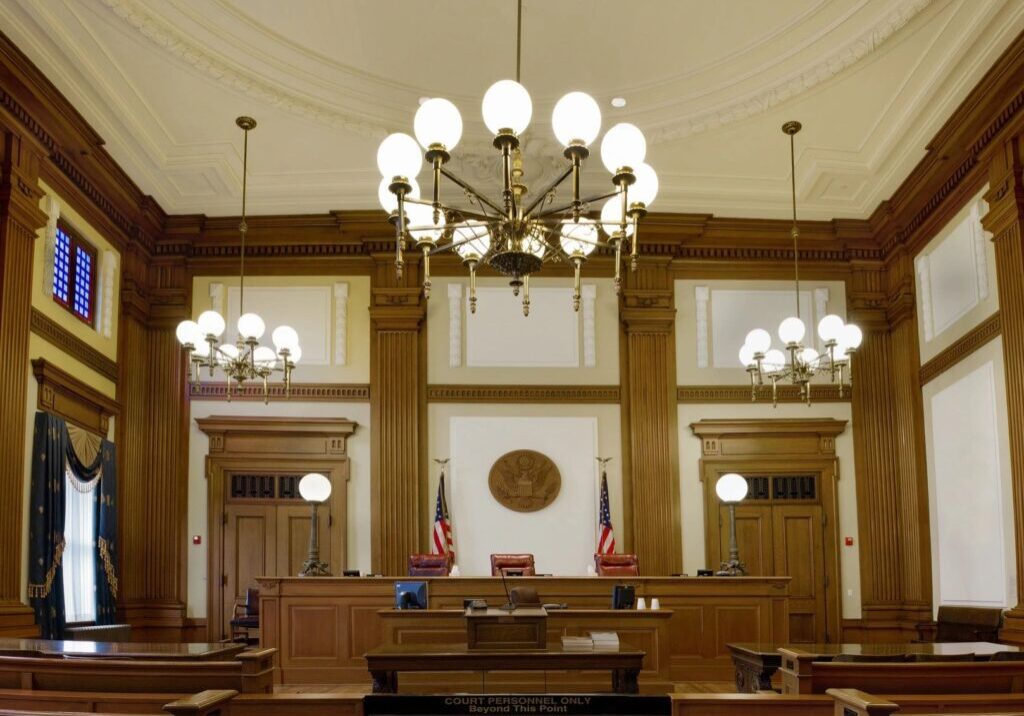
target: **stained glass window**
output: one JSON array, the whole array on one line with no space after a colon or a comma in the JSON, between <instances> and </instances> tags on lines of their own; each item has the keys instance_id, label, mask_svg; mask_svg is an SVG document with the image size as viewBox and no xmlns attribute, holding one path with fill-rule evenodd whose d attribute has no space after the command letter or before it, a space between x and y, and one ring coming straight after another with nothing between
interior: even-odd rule
<instances>
[{"instance_id":1,"label":"stained glass window","mask_svg":"<svg viewBox=\"0 0 1024 716\"><path fill-rule=\"evenodd\" d=\"M64 224L57 224L54 258L53 296L55 301L81 320L90 325L94 325L95 294L96 250Z\"/></svg>"}]
</instances>

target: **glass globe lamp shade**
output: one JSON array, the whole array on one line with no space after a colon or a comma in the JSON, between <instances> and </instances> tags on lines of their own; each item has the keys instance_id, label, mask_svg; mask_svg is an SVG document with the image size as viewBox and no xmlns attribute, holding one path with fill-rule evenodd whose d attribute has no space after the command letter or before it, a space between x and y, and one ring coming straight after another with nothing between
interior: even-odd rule
<instances>
[{"instance_id":1,"label":"glass globe lamp shade","mask_svg":"<svg viewBox=\"0 0 1024 716\"><path fill-rule=\"evenodd\" d=\"M200 314L197 321L198 325L204 336L211 335L219 338L227 327L223 318L217 311L209 310Z\"/></svg>"},{"instance_id":2,"label":"glass globe lamp shade","mask_svg":"<svg viewBox=\"0 0 1024 716\"><path fill-rule=\"evenodd\" d=\"M799 360L806 365L812 365L818 360L819 354L817 350L810 347L805 347L799 354Z\"/></svg>"},{"instance_id":3,"label":"glass globe lamp shade","mask_svg":"<svg viewBox=\"0 0 1024 716\"><path fill-rule=\"evenodd\" d=\"M728 473L721 476L717 481L715 487L716 494L722 502L729 503L737 503L742 501L746 497L748 490L748 484L746 480L743 476L736 473Z\"/></svg>"},{"instance_id":4,"label":"glass globe lamp shade","mask_svg":"<svg viewBox=\"0 0 1024 716\"><path fill-rule=\"evenodd\" d=\"M643 134L635 125L628 123L619 123L610 128L602 140L600 151L602 162L611 174L616 174L620 168L630 167L635 170L638 165L642 163L646 155L646 141Z\"/></svg>"},{"instance_id":5,"label":"glass globe lamp shade","mask_svg":"<svg viewBox=\"0 0 1024 716\"><path fill-rule=\"evenodd\" d=\"M258 346L253 353L253 359L257 368L272 368L277 360L274 350L266 346Z\"/></svg>"},{"instance_id":6,"label":"glass globe lamp shade","mask_svg":"<svg viewBox=\"0 0 1024 716\"><path fill-rule=\"evenodd\" d=\"M817 331L819 338L827 343L837 341L843 329L844 323L840 316L833 314L829 314L822 318L819 322Z\"/></svg>"},{"instance_id":7,"label":"glass globe lamp shade","mask_svg":"<svg viewBox=\"0 0 1024 716\"><path fill-rule=\"evenodd\" d=\"M601 114L598 104L591 96L583 92L575 91L565 95L556 103L552 115L552 126L554 134L560 143L565 146L575 143L587 146L591 144L600 132Z\"/></svg>"},{"instance_id":8,"label":"glass globe lamp shade","mask_svg":"<svg viewBox=\"0 0 1024 716\"><path fill-rule=\"evenodd\" d=\"M767 330L758 328L750 331L747 335L744 343L751 348L756 353L764 354L771 348L771 337Z\"/></svg>"},{"instance_id":9,"label":"glass globe lamp shade","mask_svg":"<svg viewBox=\"0 0 1024 716\"><path fill-rule=\"evenodd\" d=\"M236 345L228 343L230 344L225 344L219 347L220 355L218 356L218 360L222 365L226 365L231 362L238 359L240 353Z\"/></svg>"},{"instance_id":10,"label":"glass globe lamp shade","mask_svg":"<svg viewBox=\"0 0 1024 716\"><path fill-rule=\"evenodd\" d=\"M482 113L485 124L493 134L498 134L500 130L507 129L518 135L526 129L532 117L532 103L529 93L521 84L512 80L502 80L493 84L484 95L482 102Z\"/></svg>"},{"instance_id":11,"label":"glass globe lamp shade","mask_svg":"<svg viewBox=\"0 0 1024 716\"><path fill-rule=\"evenodd\" d=\"M411 180L419 174L422 163L420 148L415 139L405 133L394 133L385 138L378 147L377 160L378 167L383 177L388 178L401 176Z\"/></svg>"},{"instance_id":12,"label":"glass globe lamp shade","mask_svg":"<svg viewBox=\"0 0 1024 716\"><path fill-rule=\"evenodd\" d=\"M771 349L765 353L765 357L762 361L763 368L769 373L776 373L780 372L785 368L786 362L785 356L780 349Z\"/></svg>"},{"instance_id":13,"label":"glass globe lamp shade","mask_svg":"<svg viewBox=\"0 0 1024 716\"><path fill-rule=\"evenodd\" d=\"M455 105L447 99L439 98L432 98L420 105L414 117L414 133L417 140L424 149L429 149L431 145L438 144L450 151L456 146L461 138L463 127L461 115Z\"/></svg>"},{"instance_id":14,"label":"glass globe lamp shade","mask_svg":"<svg viewBox=\"0 0 1024 716\"><path fill-rule=\"evenodd\" d=\"M318 473L310 473L305 475L300 479L298 488L300 495L305 501L315 503L323 503L329 498L332 490L330 481L325 475Z\"/></svg>"},{"instance_id":15,"label":"glass globe lamp shade","mask_svg":"<svg viewBox=\"0 0 1024 716\"><path fill-rule=\"evenodd\" d=\"M194 346L205 342L204 337L198 323L190 320L186 320L179 323L176 329L176 337L182 345L188 344Z\"/></svg>"},{"instance_id":16,"label":"glass globe lamp shade","mask_svg":"<svg viewBox=\"0 0 1024 716\"><path fill-rule=\"evenodd\" d=\"M803 321L796 317L788 317L781 322L778 331L778 335L781 341L786 345L797 344L801 342L805 334L806 329Z\"/></svg>"},{"instance_id":17,"label":"glass globe lamp shade","mask_svg":"<svg viewBox=\"0 0 1024 716\"><path fill-rule=\"evenodd\" d=\"M739 351L739 360L744 367L750 367L756 365L756 360L754 356L754 350L749 345L745 344Z\"/></svg>"},{"instance_id":18,"label":"glass globe lamp shade","mask_svg":"<svg viewBox=\"0 0 1024 716\"><path fill-rule=\"evenodd\" d=\"M438 212L438 223L434 223L434 212L433 208L424 204L409 204L406 208L406 214L408 218L410 235L418 242L429 241L437 241L443 233L446 221L444 212Z\"/></svg>"},{"instance_id":19,"label":"glass globe lamp shade","mask_svg":"<svg viewBox=\"0 0 1024 716\"><path fill-rule=\"evenodd\" d=\"M848 324L843 327L841 337L842 341L847 348L855 350L860 347L863 337L862 330L854 324Z\"/></svg>"},{"instance_id":20,"label":"glass globe lamp shade","mask_svg":"<svg viewBox=\"0 0 1024 716\"><path fill-rule=\"evenodd\" d=\"M272 333L272 341L274 345L279 351L286 348L290 350L298 345L299 338L295 329L287 325L281 325L274 329Z\"/></svg>"},{"instance_id":21,"label":"glass globe lamp shade","mask_svg":"<svg viewBox=\"0 0 1024 716\"><path fill-rule=\"evenodd\" d=\"M490 237L487 224L480 221L469 221L453 228L454 241L458 244L455 248L456 253L464 260L478 260L488 252L490 245Z\"/></svg>"},{"instance_id":22,"label":"glass globe lamp shade","mask_svg":"<svg viewBox=\"0 0 1024 716\"><path fill-rule=\"evenodd\" d=\"M302 351L300 346L296 344L289 349L289 353L288 360L294 364L298 364L302 356Z\"/></svg>"},{"instance_id":23,"label":"glass globe lamp shade","mask_svg":"<svg viewBox=\"0 0 1024 716\"><path fill-rule=\"evenodd\" d=\"M628 199L630 203L643 203L646 207L650 207L657 195L659 188L659 181L656 173L648 163L641 163L633 168L636 182L628 188Z\"/></svg>"},{"instance_id":24,"label":"glass globe lamp shade","mask_svg":"<svg viewBox=\"0 0 1024 716\"><path fill-rule=\"evenodd\" d=\"M610 237L616 233L621 231L621 221L622 215L621 204L621 200L619 196L613 196L606 201L602 208L600 216L601 226L602 230ZM631 221L626 221L626 227L625 236L628 237L632 236L634 229Z\"/></svg>"},{"instance_id":25,"label":"glass globe lamp shade","mask_svg":"<svg viewBox=\"0 0 1024 716\"><path fill-rule=\"evenodd\" d=\"M192 351L193 355L203 358L210 356L210 346L200 334L200 339L198 343L194 344L194 347Z\"/></svg>"},{"instance_id":26,"label":"glass globe lamp shade","mask_svg":"<svg viewBox=\"0 0 1024 716\"><path fill-rule=\"evenodd\" d=\"M398 199L397 195L391 192L389 187L392 182L392 177L386 177L381 180L378 191L378 198L384 211L390 214L398 211ZM420 187L415 179L409 179L411 189L406 193L406 197L416 199L420 198Z\"/></svg>"},{"instance_id":27,"label":"glass globe lamp shade","mask_svg":"<svg viewBox=\"0 0 1024 716\"><path fill-rule=\"evenodd\" d=\"M560 241L563 251L570 256L577 254L588 256L594 251L598 237L598 231L596 225L589 221L583 221L575 222L570 219L565 219L562 223L560 230Z\"/></svg>"},{"instance_id":28,"label":"glass globe lamp shade","mask_svg":"<svg viewBox=\"0 0 1024 716\"><path fill-rule=\"evenodd\" d=\"M240 316L237 323L238 334L245 340L259 340L265 332L265 324L261 317L254 313L249 312Z\"/></svg>"}]
</instances>

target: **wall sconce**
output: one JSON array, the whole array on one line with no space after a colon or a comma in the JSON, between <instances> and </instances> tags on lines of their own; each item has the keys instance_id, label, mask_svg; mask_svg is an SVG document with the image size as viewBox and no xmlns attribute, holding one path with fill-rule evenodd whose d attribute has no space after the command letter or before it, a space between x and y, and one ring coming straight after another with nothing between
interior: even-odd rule
<instances>
[{"instance_id":1,"label":"wall sconce","mask_svg":"<svg viewBox=\"0 0 1024 716\"><path fill-rule=\"evenodd\" d=\"M320 561L318 537L318 506L329 498L332 490L331 484L328 478L322 474L316 473L309 473L302 477L298 486L300 496L312 506L309 546L308 556L298 577L319 576L331 576L328 566L325 562Z\"/></svg>"},{"instance_id":2,"label":"wall sconce","mask_svg":"<svg viewBox=\"0 0 1024 716\"><path fill-rule=\"evenodd\" d=\"M715 489L720 501L728 506L729 512L730 547L728 560L721 563L720 570L716 572L716 576L742 576L746 574L745 566L739 559L736 531L736 520L735 511L736 505L746 497L748 490L748 483L744 477L736 473L728 473L721 476L716 483Z\"/></svg>"}]
</instances>

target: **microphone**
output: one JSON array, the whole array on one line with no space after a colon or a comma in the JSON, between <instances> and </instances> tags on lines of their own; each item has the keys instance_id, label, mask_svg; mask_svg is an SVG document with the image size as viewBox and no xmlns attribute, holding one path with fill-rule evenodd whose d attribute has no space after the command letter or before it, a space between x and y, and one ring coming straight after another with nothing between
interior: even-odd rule
<instances>
[{"instance_id":1,"label":"microphone","mask_svg":"<svg viewBox=\"0 0 1024 716\"><path fill-rule=\"evenodd\" d=\"M501 577L503 586L507 599L506 604L501 607L500 609L511 612L515 610L515 606L512 602L511 595L507 585L505 574L505 568L499 568L499 573Z\"/></svg>"}]
</instances>

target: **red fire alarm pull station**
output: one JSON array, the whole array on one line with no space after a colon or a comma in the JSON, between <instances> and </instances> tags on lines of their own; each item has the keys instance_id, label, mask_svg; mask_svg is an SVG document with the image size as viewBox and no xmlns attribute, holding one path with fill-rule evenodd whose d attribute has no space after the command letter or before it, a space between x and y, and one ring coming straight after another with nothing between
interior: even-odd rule
<instances>
[{"instance_id":1,"label":"red fire alarm pull station","mask_svg":"<svg viewBox=\"0 0 1024 716\"><path fill-rule=\"evenodd\" d=\"M853 538L849 536L846 536L844 542L846 547L847 546L853 546L854 542Z\"/></svg>"},{"instance_id":2,"label":"red fire alarm pull station","mask_svg":"<svg viewBox=\"0 0 1024 716\"><path fill-rule=\"evenodd\" d=\"M192 543L195 545L199 545L202 543L202 539L201 535L193 535L192 539Z\"/></svg>"}]
</instances>

